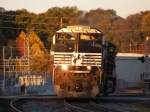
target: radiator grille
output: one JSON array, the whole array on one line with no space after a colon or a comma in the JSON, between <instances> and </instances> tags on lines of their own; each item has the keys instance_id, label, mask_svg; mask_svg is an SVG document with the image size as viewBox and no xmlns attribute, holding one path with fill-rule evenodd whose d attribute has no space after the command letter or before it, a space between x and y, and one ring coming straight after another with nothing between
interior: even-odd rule
<instances>
[{"instance_id":1,"label":"radiator grille","mask_svg":"<svg viewBox=\"0 0 150 112\"><path fill-rule=\"evenodd\" d=\"M94 54L81 54L82 56L80 60L81 60L81 64L80 62L81 65L75 65L78 66L88 66L86 65L97 66L95 65L100 66L101 66L102 62L102 56L100 53L96 55ZM74 61L73 63L74 58L73 54L54 54L54 65L57 65L59 62L59 65L65 64L74 66Z\"/></svg>"}]
</instances>

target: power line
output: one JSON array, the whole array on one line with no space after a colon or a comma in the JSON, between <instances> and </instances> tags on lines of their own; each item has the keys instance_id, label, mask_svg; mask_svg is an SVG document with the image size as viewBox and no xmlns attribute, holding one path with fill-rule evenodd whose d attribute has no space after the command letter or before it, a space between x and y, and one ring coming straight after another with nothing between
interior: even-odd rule
<instances>
[{"instance_id":1,"label":"power line","mask_svg":"<svg viewBox=\"0 0 150 112\"><path fill-rule=\"evenodd\" d=\"M31 18L35 17L39 17L44 18L42 17L47 18L82 18L80 17L70 17L64 16L60 17L56 16L50 16L52 17L47 16L43 15L45 16L38 15L34 14L36 15L29 15L31 14L27 15L29 14L25 15L23 15L19 14L21 15L17 14L3 14L5 13L1 14L0 15L5 16L9 16L7 17L11 16L24 17L33 17ZM104 15L102 16L101 14L100 18L122 18L119 16L115 16L109 15L111 16ZM79 16L80 16L80 15L79 14Z\"/></svg>"},{"instance_id":2,"label":"power line","mask_svg":"<svg viewBox=\"0 0 150 112\"><path fill-rule=\"evenodd\" d=\"M7 41L4 37L0 31L0 34L6 43L10 46ZM2 42L2 41L1 40L1 42ZM4 43L3 44L4 46Z\"/></svg>"},{"instance_id":3,"label":"power line","mask_svg":"<svg viewBox=\"0 0 150 112\"><path fill-rule=\"evenodd\" d=\"M2 22L6 23L4 22L8 23L6 22L10 23L9 22L14 23L18 23L22 24L20 23L25 24L23 23L29 24L27 23L32 24L47 24L56 25L56 24L45 22L40 23L32 22L22 22L12 21L8 21L0 20L0 22ZM105 23L99 25L104 25L117 26L125 26L129 24L114 24L116 25L112 24L103 24ZM147 23L132 23L132 26L134 24L138 25L142 25ZM59 22L58 24L60 24Z\"/></svg>"},{"instance_id":4,"label":"power line","mask_svg":"<svg viewBox=\"0 0 150 112\"><path fill-rule=\"evenodd\" d=\"M31 29L27 28L19 28L7 27L0 27L0 29L9 29L22 30L27 30L27 31ZM50 30L42 29L44 30L34 29L34 31L57 31L55 30Z\"/></svg>"},{"instance_id":5,"label":"power line","mask_svg":"<svg viewBox=\"0 0 150 112\"><path fill-rule=\"evenodd\" d=\"M7 14L0 14L0 15L4 16L8 16L8 17L12 16L23 17L33 17L31 18L35 17L48 18L81 18L79 17L70 17L64 16L60 17L56 16L51 17L45 16L41 16L37 15L33 16L29 15L19 15Z\"/></svg>"},{"instance_id":6,"label":"power line","mask_svg":"<svg viewBox=\"0 0 150 112\"><path fill-rule=\"evenodd\" d=\"M0 27L0 29L8 29L21 30L27 30L27 31L31 29L27 28L21 28L7 27ZM142 31L139 29L140 30L135 29L137 30L132 29L134 30L117 30L112 32L122 32L127 31L125 32L138 31ZM47 32L52 31L56 31L58 30L53 30L39 29L34 29L34 31L47 31L45 32L49 31ZM108 28L107 30L103 29L106 31L110 31ZM59 26L59 25L58 24L58 26ZM102 29L101 28L101 30L102 30Z\"/></svg>"},{"instance_id":7,"label":"power line","mask_svg":"<svg viewBox=\"0 0 150 112\"><path fill-rule=\"evenodd\" d=\"M38 25L44 24L45 26L45 24L56 25L60 25L60 23L55 23L57 24L53 23L47 23L49 22L42 23L38 22L40 23L28 22L22 22L10 21L6 21L0 20L0 22L7 23L14 23L25 24Z\"/></svg>"}]
</instances>

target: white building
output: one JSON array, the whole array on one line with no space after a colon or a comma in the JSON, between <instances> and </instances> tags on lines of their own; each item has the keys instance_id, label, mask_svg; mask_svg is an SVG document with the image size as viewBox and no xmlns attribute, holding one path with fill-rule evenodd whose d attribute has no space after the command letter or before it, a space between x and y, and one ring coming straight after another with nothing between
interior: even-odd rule
<instances>
[{"instance_id":1,"label":"white building","mask_svg":"<svg viewBox=\"0 0 150 112\"><path fill-rule=\"evenodd\" d=\"M131 87L136 86L138 81L142 81L141 80L140 74L143 74L141 73L146 72L146 62L143 63L139 60L137 59L140 57L145 56L145 54L141 54L125 53L118 53L116 59L116 64L117 80L117 86L118 88L123 87ZM148 62L148 68L150 65L150 59Z\"/></svg>"}]
</instances>

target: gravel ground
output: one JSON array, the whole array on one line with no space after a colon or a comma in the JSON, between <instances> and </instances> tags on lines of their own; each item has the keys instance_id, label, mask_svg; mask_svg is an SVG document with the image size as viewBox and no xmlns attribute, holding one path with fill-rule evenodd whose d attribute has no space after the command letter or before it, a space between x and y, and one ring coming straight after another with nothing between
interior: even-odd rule
<instances>
[{"instance_id":1,"label":"gravel ground","mask_svg":"<svg viewBox=\"0 0 150 112\"><path fill-rule=\"evenodd\" d=\"M73 102L71 103L72 102L68 103L77 107L82 108L88 110L92 112L100 112L100 111L92 106L88 103L82 102Z\"/></svg>"},{"instance_id":2,"label":"gravel ground","mask_svg":"<svg viewBox=\"0 0 150 112\"><path fill-rule=\"evenodd\" d=\"M11 100L7 99L0 99L0 112L11 112L10 109L10 104Z\"/></svg>"},{"instance_id":3,"label":"gravel ground","mask_svg":"<svg viewBox=\"0 0 150 112\"><path fill-rule=\"evenodd\" d=\"M23 111L24 112L67 112L67 111L64 106L63 103L52 102L48 102L34 101L29 101L27 102L22 105ZM122 110L127 110L129 111L130 109L130 112L150 112L150 101L143 101L145 102L140 101L142 102L132 103L98 103L107 107L114 108ZM84 106L83 107L85 108L85 105L83 104L81 105L80 103L80 107ZM79 106L79 104L74 104L77 106Z\"/></svg>"},{"instance_id":4,"label":"gravel ground","mask_svg":"<svg viewBox=\"0 0 150 112\"><path fill-rule=\"evenodd\" d=\"M99 102L99 105L101 105L105 107L119 110L125 111L129 112L127 111L131 112L133 112L135 111L131 108L135 108L135 105L131 104L123 103L105 103Z\"/></svg>"},{"instance_id":5,"label":"gravel ground","mask_svg":"<svg viewBox=\"0 0 150 112\"><path fill-rule=\"evenodd\" d=\"M130 108L138 112L150 112L150 101L140 101L142 102L132 103L136 106L134 108Z\"/></svg>"},{"instance_id":6,"label":"gravel ground","mask_svg":"<svg viewBox=\"0 0 150 112\"><path fill-rule=\"evenodd\" d=\"M22 105L23 112L67 112L67 111L64 106L63 103L52 102L48 102L34 101L30 101Z\"/></svg>"},{"instance_id":7,"label":"gravel ground","mask_svg":"<svg viewBox=\"0 0 150 112\"><path fill-rule=\"evenodd\" d=\"M150 112L150 101L140 101L142 102L130 103L104 103L100 102L99 104L105 106L106 107L113 108L126 111L133 112Z\"/></svg>"}]
</instances>

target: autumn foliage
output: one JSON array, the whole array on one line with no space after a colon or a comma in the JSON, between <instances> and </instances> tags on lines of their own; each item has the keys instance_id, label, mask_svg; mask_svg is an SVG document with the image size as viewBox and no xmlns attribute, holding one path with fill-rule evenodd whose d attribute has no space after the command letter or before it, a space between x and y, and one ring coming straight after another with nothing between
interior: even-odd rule
<instances>
[{"instance_id":1,"label":"autumn foliage","mask_svg":"<svg viewBox=\"0 0 150 112\"><path fill-rule=\"evenodd\" d=\"M143 53L144 49L143 42L145 42L146 37L150 37L150 11L138 12L134 14L129 15L125 18L120 17L115 10L111 9L105 10L101 8L94 9L90 9L92 10L85 12L87 11L80 10L75 6L71 7L67 6L62 8L58 7L52 7L47 10L47 11L38 14L32 13L24 9L13 11L7 11L3 8L0 8L0 20L0 24L1 28L0 31L2 35L7 39L5 40L12 40L14 41L18 36L18 40L19 52L21 56L24 55L24 40L26 36L23 33L19 34L22 30L26 32L28 32L33 27L35 32L43 43L46 48L50 49L51 46L53 41L53 36L57 30L58 30L62 27L66 27L69 25L85 25L89 26L93 28L97 28L98 30L102 31L105 36L106 40L106 41L110 41L115 44L118 48L118 52L127 53ZM3 46L6 42L0 42ZM4 38L1 35L0 36L0 38Z\"/></svg>"},{"instance_id":2,"label":"autumn foliage","mask_svg":"<svg viewBox=\"0 0 150 112\"><path fill-rule=\"evenodd\" d=\"M21 56L25 55L24 54L24 46L25 48L24 43L26 37L25 33L22 31L18 38L17 37L16 41L18 48L20 57Z\"/></svg>"}]
</instances>

